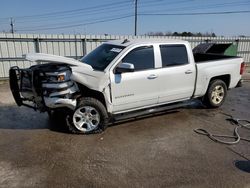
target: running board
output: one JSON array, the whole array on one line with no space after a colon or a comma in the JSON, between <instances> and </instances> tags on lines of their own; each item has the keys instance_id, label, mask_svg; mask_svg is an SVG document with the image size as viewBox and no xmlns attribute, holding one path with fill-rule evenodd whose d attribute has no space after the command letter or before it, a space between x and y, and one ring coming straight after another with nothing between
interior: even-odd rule
<instances>
[{"instance_id":1,"label":"running board","mask_svg":"<svg viewBox=\"0 0 250 188\"><path fill-rule=\"evenodd\" d=\"M113 116L113 120L116 121L120 121L132 118L135 118L147 115L152 114L152 115L156 113L165 111L177 109L191 104L186 101L184 102L180 102L172 104L168 104L163 106L155 107L142 110L140 110L132 112L118 114Z\"/></svg>"}]
</instances>

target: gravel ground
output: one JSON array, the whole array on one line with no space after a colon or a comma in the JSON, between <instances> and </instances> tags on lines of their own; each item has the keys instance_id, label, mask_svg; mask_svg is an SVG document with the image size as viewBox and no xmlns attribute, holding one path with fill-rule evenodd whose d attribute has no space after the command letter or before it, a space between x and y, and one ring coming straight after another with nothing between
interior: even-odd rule
<instances>
[{"instance_id":1,"label":"gravel ground","mask_svg":"<svg viewBox=\"0 0 250 188\"><path fill-rule=\"evenodd\" d=\"M245 188L250 187L250 143L242 141L238 145L231 146L215 143L205 136L199 135L192 131L196 128L204 128L215 133L232 134L234 126L225 120L227 117L221 113L227 113L239 118L250 118L250 82L245 82L242 88L233 89L229 91L225 104L220 109L204 109L197 100L185 108L155 116L119 124L109 127L104 133L91 135L74 135L67 132L62 122L50 122L46 114L39 113L25 107L17 107L14 103L7 84L0 84L0 187L132 187L226 187ZM250 138L250 131L241 128L240 135Z\"/></svg>"}]
</instances>

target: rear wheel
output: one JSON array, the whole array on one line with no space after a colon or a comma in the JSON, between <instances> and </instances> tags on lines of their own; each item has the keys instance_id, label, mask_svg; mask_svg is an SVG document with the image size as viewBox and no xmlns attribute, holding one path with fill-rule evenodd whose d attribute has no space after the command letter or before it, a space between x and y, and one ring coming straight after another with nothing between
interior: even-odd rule
<instances>
[{"instance_id":1,"label":"rear wheel","mask_svg":"<svg viewBox=\"0 0 250 188\"><path fill-rule=\"evenodd\" d=\"M226 97L227 93L227 87L224 81L220 80L214 80L212 81L211 81L208 87L207 93L205 95L202 102L208 107L212 108L216 108L222 105Z\"/></svg>"},{"instance_id":2,"label":"rear wheel","mask_svg":"<svg viewBox=\"0 0 250 188\"><path fill-rule=\"evenodd\" d=\"M102 103L98 100L94 98L82 98L79 103L75 111L68 115L67 120L67 125L69 129L72 133L84 133L82 134L94 133L103 131L106 127L108 122L108 115L106 109Z\"/></svg>"}]
</instances>

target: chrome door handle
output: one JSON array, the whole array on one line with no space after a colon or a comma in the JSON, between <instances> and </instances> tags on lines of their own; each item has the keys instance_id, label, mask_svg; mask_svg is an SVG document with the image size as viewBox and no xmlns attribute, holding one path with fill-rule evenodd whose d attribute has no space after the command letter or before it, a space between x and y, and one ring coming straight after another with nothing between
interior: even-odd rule
<instances>
[{"instance_id":1,"label":"chrome door handle","mask_svg":"<svg viewBox=\"0 0 250 188\"><path fill-rule=\"evenodd\" d=\"M146 78L150 79L154 79L158 77L157 75L153 74L151 75L150 75Z\"/></svg>"},{"instance_id":2,"label":"chrome door handle","mask_svg":"<svg viewBox=\"0 0 250 188\"><path fill-rule=\"evenodd\" d=\"M184 74L190 74L194 72L190 70L188 70L184 72L186 73Z\"/></svg>"}]
</instances>

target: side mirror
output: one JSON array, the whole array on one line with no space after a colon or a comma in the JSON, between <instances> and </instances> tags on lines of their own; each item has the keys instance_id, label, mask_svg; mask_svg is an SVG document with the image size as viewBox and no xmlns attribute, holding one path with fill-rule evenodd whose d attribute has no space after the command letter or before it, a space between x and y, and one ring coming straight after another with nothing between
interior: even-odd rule
<instances>
[{"instance_id":1,"label":"side mirror","mask_svg":"<svg viewBox=\"0 0 250 188\"><path fill-rule=\"evenodd\" d=\"M128 72L134 72L134 65L130 63L121 63L116 67L115 72L117 74Z\"/></svg>"}]
</instances>

